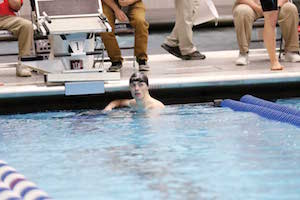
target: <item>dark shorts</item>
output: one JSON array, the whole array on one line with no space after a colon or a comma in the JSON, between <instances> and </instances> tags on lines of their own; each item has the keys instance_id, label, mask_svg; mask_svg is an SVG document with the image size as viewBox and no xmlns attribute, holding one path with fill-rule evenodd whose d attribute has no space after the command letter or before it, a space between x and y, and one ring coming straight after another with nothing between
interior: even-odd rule
<instances>
[{"instance_id":1,"label":"dark shorts","mask_svg":"<svg viewBox=\"0 0 300 200\"><path fill-rule=\"evenodd\" d=\"M262 7L262 8L264 12L269 11L277 10L278 8L277 0L260 0Z\"/></svg>"}]
</instances>

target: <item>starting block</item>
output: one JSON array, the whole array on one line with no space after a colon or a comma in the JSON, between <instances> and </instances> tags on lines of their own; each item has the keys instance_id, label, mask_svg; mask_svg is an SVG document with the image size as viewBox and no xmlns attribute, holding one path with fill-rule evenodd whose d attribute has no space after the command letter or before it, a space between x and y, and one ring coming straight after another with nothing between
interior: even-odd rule
<instances>
[{"instance_id":1,"label":"starting block","mask_svg":"<svg viewBox=\"0 0 300 200\"><path fill-rule=\"evenodd\" d=\"M86 89L89 85L87 82L95 81L99 86L99 81L104 83L105 81L120 80L120 73L110 72L105 72L102 63L102 67L96 67L94 63L94 55L103 55L105 49L95 51L95 34L103 32L111 32L112 29L103 13L101 0L34 0L35 22L40 33L44 36L48 36L51 46L51 51L48 61L38 57L28 57L20 58L23 64L39 72L44 74L46 83L68 83L68 88L78 88L78 84L82 83ZM71 84L76 81L75 87ZM76 94L72 89L71 94ZM105 92L102 89L97 92Z\"/></svg>"}]
</instances>

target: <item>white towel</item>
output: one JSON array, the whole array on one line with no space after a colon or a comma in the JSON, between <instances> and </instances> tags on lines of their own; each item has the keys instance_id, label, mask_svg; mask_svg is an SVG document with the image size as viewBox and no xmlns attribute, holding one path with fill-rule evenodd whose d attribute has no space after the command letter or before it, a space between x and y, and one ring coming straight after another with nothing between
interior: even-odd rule
<instances>
[{"instance_id":1,"label":"white towel","mask_svg":"<svg viewBox=\"0 0 300 200\"><path fill-rule=\"evenodd\" d=\"M212 20L216 20L220 17L219 16L218 12L212 0L194 0L195 9L194 10L193 23L194 25L198 25Z\"/></svg>"}]
</instances>

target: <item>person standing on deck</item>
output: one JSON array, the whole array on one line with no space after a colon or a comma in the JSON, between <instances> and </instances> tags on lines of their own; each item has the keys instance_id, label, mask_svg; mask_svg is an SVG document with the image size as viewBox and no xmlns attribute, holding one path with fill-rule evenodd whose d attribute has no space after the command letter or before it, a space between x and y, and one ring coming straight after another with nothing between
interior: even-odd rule
<instances>
[{"instance_id":1,"label":"person standing on deck","mask_svg":"<svg viewBox=\"0 0 300 200\"><path fill-rule=\"evenodd\" d=\"M175 25L170 35L166 37L165 42L160 46L164 49L175 56L184 60L201 60L206 58L206 56L200 53L195 46L192 41L193 37L193 16L195 12L194 10L197 0L175 0L176 18Z\"/></svg>"},{"instance_id":2,"label":"person standing on deck","mask_svg":"<svg viewBox=\"0 0 300 200\"><path fill-rule=\"evenodd\" d=\"M20 17L17 17L15 13L19 11L21 8L23 4L23 0L0 0L0 30L7 30L13 33L13 35L17 37L18 38L19 56L19 61L16 68L16 75L22 77L26 77L31 76L31 72L30 69L24 66L20 63L20 59L22 56L26 56L30 55L31 47L32 47L33 33L33 27L31 22L27 20Z\"/></svg>"}]
</instances>

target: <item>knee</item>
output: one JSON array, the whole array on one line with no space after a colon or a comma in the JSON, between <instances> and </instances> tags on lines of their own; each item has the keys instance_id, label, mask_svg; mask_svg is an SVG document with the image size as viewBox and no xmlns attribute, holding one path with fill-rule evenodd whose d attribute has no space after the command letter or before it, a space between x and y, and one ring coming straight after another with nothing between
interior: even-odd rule
<instances>
[{"instance_id":1,"label":"knee","mask_svg":"<svg viewBox=\"0 0 300 200\"><path fill-rule=\"evenodd\" d=\"M109 40L113 38L115 38L114 28L113 30L112 28L112 32L108 32L100 33L99 34L102 40L102 41Z\"/></svg>"},{"instance_id":2,"label":"knee","mask_svg":"<svg viewBox=\"0 0 300 200\"><path fill-rule=\"evenodd\" d=\"M24 31L28 33L32 33L33 31L33 26L31 22L27 20L24 19L23 21L22 19L21 26L22 31Z\"/></svg>"},{"instance_id":3,"label":"knee","mask_svg":"<svg viewBox=\"0 0 300 200\"><path fill-rule=\"evenodd\" d=\"M140 28L144 29L148 29L149 25L147 21L146 22L145 18L135 18L132 23L133 27L136 29L140 29Z\"/></svg>"},{"instance_id":4,"label":"knee","mask_svg":"<svg viewBox=\"0 0 300 200\"><path fill-rule=\"evenodd\" d=\"M252 13L254 12L251 7L245 4L242 4L238 5L234 8L233 13L234 21L241 21L248 22L252 17Z\"/></svg>"},{"instance_id":5,"label":"knee","mask_svg":"<svg viewBox=\"0 0 300 200\"><path fill-rule=\"evenodd\" d=\"M298 11L297 7L292 3L288 2L284 4L281 9L280 12L286 14L284 13L288 14L291 14L299 16L298 15Z\"/></svg>"}]
</instances>

